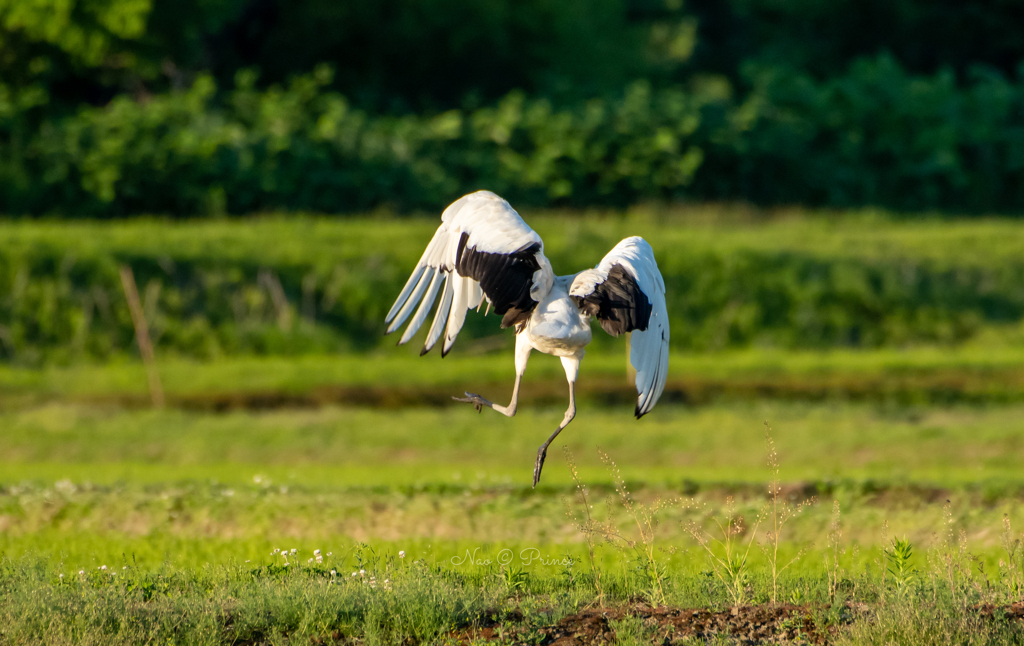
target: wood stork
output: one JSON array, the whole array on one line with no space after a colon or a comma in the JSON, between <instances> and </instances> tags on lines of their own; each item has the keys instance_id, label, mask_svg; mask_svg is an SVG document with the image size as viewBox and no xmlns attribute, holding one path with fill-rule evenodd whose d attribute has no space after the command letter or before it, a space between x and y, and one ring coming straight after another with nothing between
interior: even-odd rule
<instances>
[{"instance_id":1,"label":"wood stork","mask_svg":"<svg viewBox=\"0 0 1024 646\"><path fill-rule=\"evenodd\" d=\"M425 321L439 293L442 298L420 354L428 353L443 336L442 357L450 351L470 309L479 308L483 299L502 316L501 328L516 327L515 382L510 404L503 407L469 391L455 400L474 404L478 411L487 406L509 417L516 414L520 384L532 349L560 357L569 384L569 406L559 426L537 451L532 486L537 487L549 445L576 415L574 388L585 346L592 340L590 323L595 317L605 331L613 336L632 331L630 361L636 372L637 401L634 415L637 419L650 412L663 392L668 370L669 325L665 299L665 284L649 244L640 237L628 237L617 244L595 267L570 276L555 276L543 249L543 241L505 200L488 191L479 191L460 198L444 210L441 223L385 320L389 335L412 317L398 345L408 342Z\"/></svg>"}]
</instances>

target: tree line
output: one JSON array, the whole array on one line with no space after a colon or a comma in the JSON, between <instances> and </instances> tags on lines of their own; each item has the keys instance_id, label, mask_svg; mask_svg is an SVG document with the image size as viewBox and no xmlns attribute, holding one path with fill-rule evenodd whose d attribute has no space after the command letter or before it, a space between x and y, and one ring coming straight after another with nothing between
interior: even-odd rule
<instances>
[{"instance_id":1,"label":"tree line","mask_svg":"<svg viewBox=\"0 0 1024 646\"><path fill-rule=\"evenodd\" d=\"M167 0L0 1L0 210L13 215L118 216L142 212L189 215L276 209L349 212L386 205L402 210L435 209L464 192L485 186L527 205L624 204L646 199L724 199L840 206L872 204L901 210L1020 211L1024 203L1024 42L1017 35L1024 9L1012 2L763 0L589 0L559 4L544 0L192 0L172 3Z\"/></svg>"}]
</instances>

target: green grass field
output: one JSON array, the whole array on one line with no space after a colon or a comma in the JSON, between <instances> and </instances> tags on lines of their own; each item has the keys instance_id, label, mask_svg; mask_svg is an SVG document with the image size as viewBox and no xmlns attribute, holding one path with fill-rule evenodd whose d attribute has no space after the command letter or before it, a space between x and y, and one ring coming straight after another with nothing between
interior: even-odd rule
<instances>
[{"instance_id":1,"label":"green grass field","mask_svg":"<svg viewBox=\"0 0 1024 646\"><path fill-rule=\"evenodd\" d=\"M526 375L519 414L511 419L450 401L466 389L503 402L512 392L511 334L466 335L447 359L373 341L365 353L238 354L202 361L171 352L157 354L167 407L151 408L145 370L132 356L0 366L0 644L45 643L472 643L489 629L506 643L550 643L555 625L600 609L618 643L737 643L741 629L732 607L776 608L771 637L806 643L1020 643L1013 603L1024 602L1024 346L1019 323L986 324L964 342L807 349L759 343L712 352L673 351L667 395L650 416L633 420L623 340L596 343L582 364L578 416L551 448L540 488L529 488L535 450L560 421L568 396L559 362L536 354ZM653 234L668 248L791 250L884 259L901 254L957 268L994 265L1016 253L1018 225L1004 221L899 223L864 214L841 223L779 215L769 223L706 211L706 222L641 211L619 219L604 213L577 225L563 215L540 220L554 257L605 244L594 227ZM285 220L196 224L193 239L181 225L75 223L82 243L153 255L157 228L181 263L185 249L247 261L273 231L289 243L268 250L268 263L299 263L359 252L343 244L347 234L369 242L385 235L367 219L339 224L302 219L295 225L314 234L308 254ZM722 612L725 629L664 634L666 617L649 615L657 605ZM0 237L26 249L55 242L63 225L18 223L0 226ZM397 220L388 224L403 231L386 253L409 258L434 223ZM893 538L909 539L915 553L901 564L893 550ZM779 568L795 558L774 587L770 573L776 543ZM773 462L766 447L765 421L777 452ZM779 531L773 523L800 509Z\"/></svg>"},{"instance_id":2,"label":"green grass field","mask_svg":"<svg viewBox=\"0 0 1024 646\"><path fill-rule=\"evenodd\" d=\"M461 406L290 402L260 409L244 396L223 411L199 405L153 410L146 406L141 367L126 364L31 371L7 370L0 433L0 546L8 608L60 609L49 629L12 615L6 634L12 642L132 642L157 635L188 643L291 643L345 635L389 643L409 638L431 642L450 631L477 625L491 608L518 608L525 618L507 622L509 630L540 630L586 607L598 593L597 568L611 606L654 594L671 606L724 608L737 601L726 577L719 579L691 529L722 539L715 523L739 519L749 528L764 511L766 485L777 473L785 506L807 503L778 535L782 562L800 556L781 578L782 599L835 605L825 561L832 543L839 546L847 601L876 603L894 590L882 578L887 540L906 536L916 548L917 595L946 594L952 607L921 619L908 644L955 615L956 595L987 579L989 602L1013 602L1017 562L1006 552L1024 518L1021 423L1024 405L1010 400L908 403L900 398L832 396L753 398L724 393L699 405L667 402L638 422L619 394L607 402L594 390L550 454L541 488L529 489L535 449L562 414L558 399L539 395L511 419ZM162 366L169 393L185 402L217 386L225 393L307 392L373 380L383 389L455 390L483 383L500 396L508 387L503 354L421 359L397 348L392 356L243 360L208 365L178 362ZM951 353L921 349L912 352L676 355L683 374L729 382L752 378L810 384L857 379L889 380L951 372L991 377L1017 368L1013 353L992 358L975 347ZM751 552L743 573L743 603L771 601L768 519L734 540ZM368 566L387 579L400 550L417 566L383 598L369 597L351 575ZM601 461L599 450L614 460L635 504L658 508L656 530L645 536L616 492L616 471ZM589 531L562 445L576 464L603 533ZM592 357L594 380L625 379L621 358L610 352ZM433 607L425 624L375 624L379 604L406 618ZM999 642L1016 633L983 623L946 627ZM859 619L839 625L836 640L869 641L877 636ZM542 384L558 383L558 366L539 361L530 376ZM893 597L891 624L912 620L904 597ZM777 469L766 461L765 420L778 452ZM955 556L958 579L947 585L935 577ZM833 500L839 503L842 539L833 540ZM174 629L170 616L185 613L187 629ZM225 614L246 618L248 628L224 621ZM298 550L285 564L278 550ZM71 619L77 613L92 617L83 625ZM163 590L140 606L137 597ZM424 585L440 592L424 599ZM330 560L317 565L314 550Z\"/></svg>"}]
</instances>

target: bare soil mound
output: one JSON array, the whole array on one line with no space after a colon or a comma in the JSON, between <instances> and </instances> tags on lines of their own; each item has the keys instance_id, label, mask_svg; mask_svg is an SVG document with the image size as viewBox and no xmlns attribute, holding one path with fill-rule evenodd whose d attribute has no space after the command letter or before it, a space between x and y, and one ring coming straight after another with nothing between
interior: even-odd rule
<instances>
[{"instance_id":1,"label":"bare soil mound","mask_svg":"<svg viewBox=\"0 0 1024 646\"><path fill-rule=\"evenodd\" d=\"M616 643L616 630L632 619L631 630L640 630L649 643L668 644L725 636L739 645L794 642L813 644L826 644L830 630L817 625L813 615L822 608L789 604L746 606L720 611L651 606L641 603L625 607L588 609L563 618L557 624L538 628L515 625L513 617L506 617L492 625L463 631L455 637L463 643L498 640L558 646L584 646ZM854 613L849 609L840 617L843 623L851 621Z\"/></svg>"}]
</instances>

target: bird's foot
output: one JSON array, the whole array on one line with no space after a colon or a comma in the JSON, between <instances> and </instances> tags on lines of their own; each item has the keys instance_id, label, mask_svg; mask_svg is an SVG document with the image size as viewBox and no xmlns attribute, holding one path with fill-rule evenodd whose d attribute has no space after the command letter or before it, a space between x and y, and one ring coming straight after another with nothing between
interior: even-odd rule
<instances>
[{"instance_id":1,"label":"bird's foot","mask_svg":"<svg viewBox=\"0 0 1024 646\"><path fill-rule=\"evenodd\" d=\"M542 469L546 456L547 446L544 446L539 449L536 460L533 477L533 487L535 490L540 478Z\"/></svg>"},{"instance_id":2,"label":"bird's foot","mask_svg":"<svg viewBox=\"0 0 1024 646\"><path fill-rule=\"evenodd\" d=\"M493 403L475 393L465 392L466 397L462 398L458 397L451 397L456 401L473 404L477 411L481 412L483 407L493 407Z\"/></svg>"}]
</instances>

